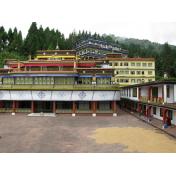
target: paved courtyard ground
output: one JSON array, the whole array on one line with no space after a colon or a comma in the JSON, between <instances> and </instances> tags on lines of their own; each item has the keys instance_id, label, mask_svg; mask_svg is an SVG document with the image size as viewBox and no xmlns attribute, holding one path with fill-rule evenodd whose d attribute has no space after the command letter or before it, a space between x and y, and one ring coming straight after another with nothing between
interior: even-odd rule
<instances>
[{"instance_id":1,"label":"paved courtyard ground","mask_svg":"<svg viewBox=\"0 0 176 176\"><path fill-rule=\"evenodd\" d=\"M0 152L45 152L49 153L54 152L94 152L98 153L103 152L176 152L176 140L159 130L137 119L133 116L125 112L121 111L117 117L113 117L109 115L103 115L95 117L81 115L74 117L70 115L57 115L57 117L29 117L25 114L16 114L14 117L9 114L0 114Z\"/></svg>"}]
</instances>

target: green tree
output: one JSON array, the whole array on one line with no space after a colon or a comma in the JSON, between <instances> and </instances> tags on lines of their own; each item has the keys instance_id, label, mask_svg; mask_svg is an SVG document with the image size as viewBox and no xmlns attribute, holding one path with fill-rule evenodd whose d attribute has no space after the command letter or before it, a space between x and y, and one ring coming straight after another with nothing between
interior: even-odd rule
<instances>
[{"instance_id":1,"label":"green tree","mask_svg":"<svg viewBox=\"0 0 176 176\"><path fill-rule=\"evenodd\" d=\"M174 59L173 52L171 48L168 43L165 43L163 46L163 48L161 54L162 55L161 59L163 63L163 71L167 73L169 77L170 75L170 77L174 76L174 70L175 72L174 63Z\"/></svg>"},{"instance_id":2,"label":"green tree","mask_svg":"<svg viewBox=\"0 0 176 176\"><path fill-rule=\"evenodd\" d=\"M28 33L25 39L23 49L24 47L24 54L26 55L30 55L34 56L37 50L37 49L41 48L39 46L39 32L37 28L37 24L36 22L32 22L32 23L28 31Z\"/></svg>"},{"instance_id":3,"label":"green tree","mask_svg":"<svg viewBox=\"0 0 176 176\"><path fill-rule=\"evenodd\" d=\"M6 49L7 43L8 41L7 34L3 26L1 26L0 29L0 52L1 52Z\"/></svg>"},{"instance_id":4,"label":"green tree","mask_svg":"<svg viewBox=\"0 0 176 176\"><path fill-rule=\"evenodd\" d=\"M22 52L23 40L21 31L18 32L17 28L14 28L13 32L10 28L8 32L8 51L15 52L22 54Z\"/></svg>"}]
</instances>

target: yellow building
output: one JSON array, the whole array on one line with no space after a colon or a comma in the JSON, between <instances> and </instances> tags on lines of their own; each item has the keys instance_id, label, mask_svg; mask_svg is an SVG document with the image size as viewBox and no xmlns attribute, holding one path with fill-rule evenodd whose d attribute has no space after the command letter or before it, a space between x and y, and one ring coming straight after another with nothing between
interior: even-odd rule
<instances>
[{"instance_id":1,"label":"yellow building","mask_svg":"<svg viewBox=\"0 0 176 176\"><path fill-rule=\"evenodd\" d=\"M68 59L66 60L71 59L71 60L74 59L72 60L76 59L76 51L74 50L38 50L36 54L35 60L64 60Z\"/></svg>"},{"instance_id":2,"label":"yellow building","mask_svg":"<svg viewBox=\"0 0 176 176\"><path fill-rule=\"evenodd\" d=\"M124 85L128 85L153 81L155 81L155 59L153 58L107 58L109 62L110 67L115 68L115 82L118 83L123 86Z\"/></svg>"}]
</instances>

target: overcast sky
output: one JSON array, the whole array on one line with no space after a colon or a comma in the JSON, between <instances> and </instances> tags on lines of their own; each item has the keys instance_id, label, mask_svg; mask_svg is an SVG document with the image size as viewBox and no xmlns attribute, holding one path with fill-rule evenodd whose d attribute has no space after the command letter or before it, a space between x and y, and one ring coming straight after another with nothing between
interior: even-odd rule
<instances>
[{"instance_id":1,"label":"overcast sky","mask_svg":"<svg viewBox=\"0 0 176 176\"><path fill-rule=\"evenodd\" d=\"M41 25L44 27L50 26L48 27L58 29L67 37L69 33L75 30L87 30L93 32L111 34L118 36L130 38L147 39L161 43L167 42L176 45L176 5L174 0L103 0L35 0L4 0L0 2L0 26L4 26L7 31L9 27L16 27L22 31L24 37L25 36L30 25L33 21L37 22L38 26Z\"/></svg>"}]
</instances>

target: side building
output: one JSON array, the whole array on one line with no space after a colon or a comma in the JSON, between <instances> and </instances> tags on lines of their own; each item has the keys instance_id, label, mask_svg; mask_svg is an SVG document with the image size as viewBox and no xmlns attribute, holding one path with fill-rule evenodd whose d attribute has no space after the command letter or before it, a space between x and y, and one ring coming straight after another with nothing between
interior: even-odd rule
<instances>
[{"instance_id":1,"label":"side building","mask_svg":"<svg viewBox=\"0 0 176 176\"><path fill-rule=\"evenodd\" d=\"M110 54L108 55L106 60L108 61L110 67L113 68L114 68L115 82L120 84L121 86L125 86L133 84L138 84L148 82L155 81L155 59L153 58L122 58L118 57L115 55Z\"/></svg>"},{"instance_id":2,"label":"side building","mask_svg":"<svg viewBox=\"0 0 176 176\"><path fill-rule=\"evenodd\" d=\"M155 118L161 120L161 124L164 123L162 124L172 125L170 124L176 125L176 81L154 81L156 82L151 82L147 83L128 86L125 87L121 89L121 105L122 107L130 110L140 114L146 117L147 118Z\"/></svg>"}]
</instances>

